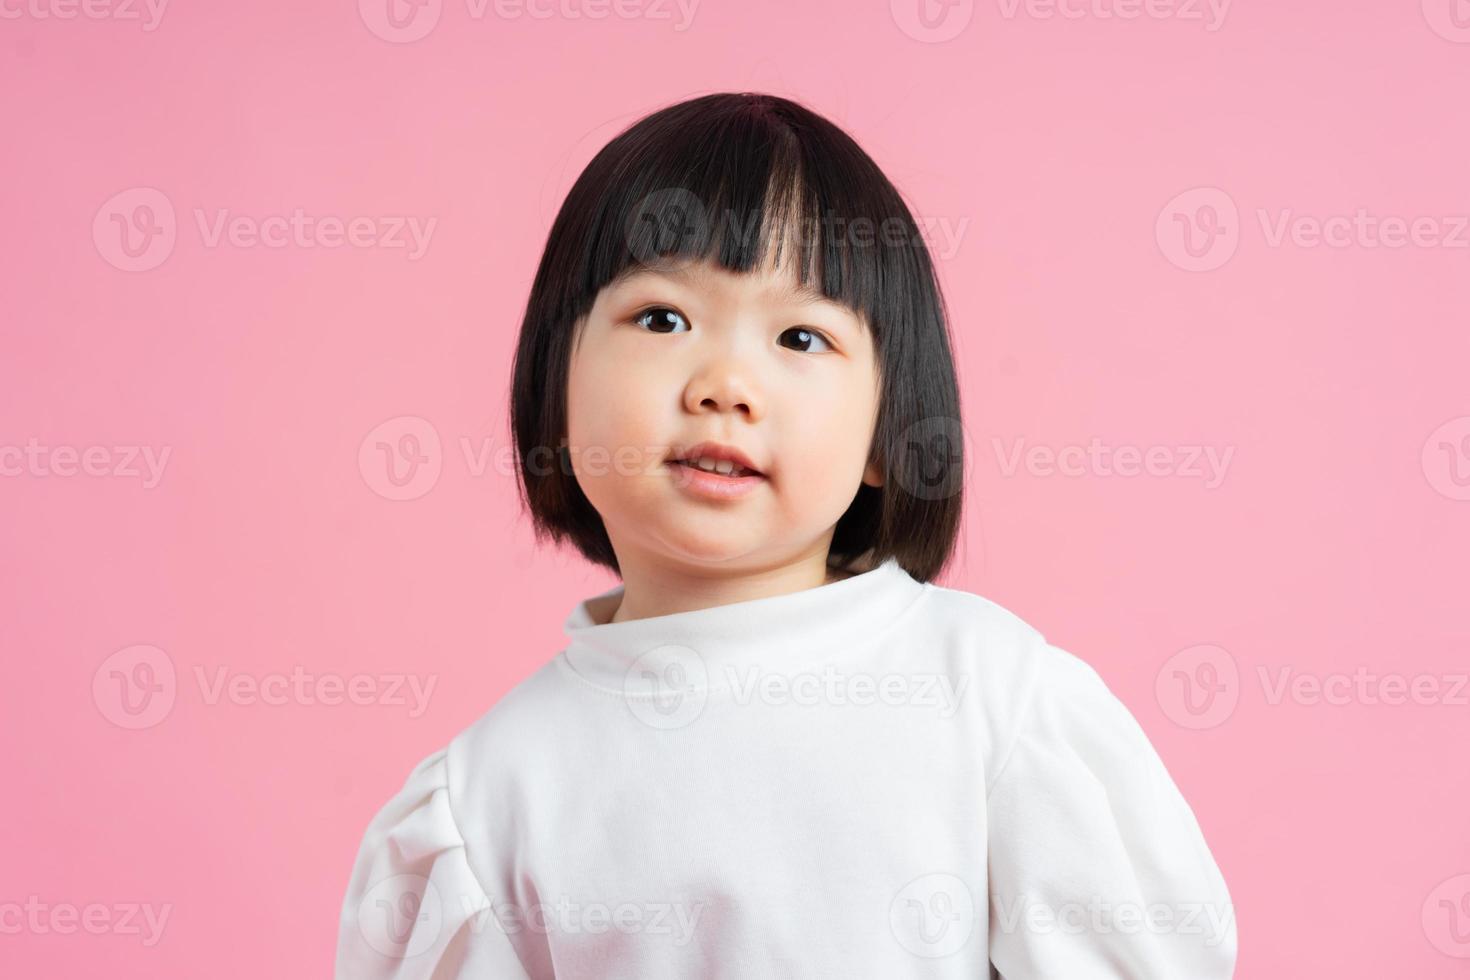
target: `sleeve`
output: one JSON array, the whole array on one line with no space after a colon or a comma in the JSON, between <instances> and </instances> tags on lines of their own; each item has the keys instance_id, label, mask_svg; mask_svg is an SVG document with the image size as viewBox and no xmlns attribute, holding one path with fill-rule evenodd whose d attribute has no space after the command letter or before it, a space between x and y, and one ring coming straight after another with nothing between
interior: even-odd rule
<instances>
[{"instance_id":1,"label":"sleeve","mask_svg":"<svg viewBox=\"0 0 1470 980\"><path fill-rule=\"evenodd\" d=\"M987 801L991 964L1005 980L1060 978L1071 980L1224 980L1233 976L1237 947L1234 911L1228 890L1191 810L1136 720L1087 663L1067 652L1043 642L1030 700L1007 755L991 778Z\"/></svg>"},{"instance_id":2,"label":"sleeve","mask_svg":"<svg viewBox=\"0 0 1470 980\"><path fill-rule=\"evenodd\" d=\"M425 759L412 771L402 789L375 815L365 832L354 865L341 912L335 968L335 980L452 980L487 977L527 980L522 964L467 860L464 842L450 809L446 748Z\"/></svg>"}]
</instances>

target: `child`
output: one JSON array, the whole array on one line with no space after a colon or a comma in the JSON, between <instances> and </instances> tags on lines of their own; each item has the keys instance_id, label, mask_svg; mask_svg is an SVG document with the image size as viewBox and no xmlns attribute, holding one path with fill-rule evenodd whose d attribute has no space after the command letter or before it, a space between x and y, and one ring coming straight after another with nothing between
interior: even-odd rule
<instances>
[{"instance_id":1,"label":"child","mask_svg":"<svg viewBox=\"0 0 1470 980\"><path fill-rule=\"evenodd\" d=\"M712 94L657 111L616 137L587 165L557 216L533 285L515 357L512 407L519 485L538 531L617 573L623 584L577 604L565 621L566 647L418 768L367 828L345 898L337 954L338 980L591 980L595 978L1001 978L1213 980L1232 976L1237 942L1229 893L1193 814L1136 721L1088 665L989 599L932 584L954 549L961 507L960 409L943 303L919 230L897 191L847 134L799 104L765 94Z\"/></svg>"}]
</instances>

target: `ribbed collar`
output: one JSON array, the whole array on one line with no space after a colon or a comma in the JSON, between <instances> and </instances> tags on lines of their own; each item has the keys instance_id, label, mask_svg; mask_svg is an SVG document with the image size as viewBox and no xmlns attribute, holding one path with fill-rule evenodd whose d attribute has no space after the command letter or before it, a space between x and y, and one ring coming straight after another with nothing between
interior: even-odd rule
<instances>
[{"instance_id":1,"label":"ribbed collar","mask_svg":"<svg viewBox=\"0 0 1470 980\"><path fill-rule=\"evenodd\" d=\"M623 584L578 603L563 624L569 643L562 656L574 672L599 687L623 692L634 665L660 655L661 648L676 647L693 651L705 677L689 678L697 686L720 690L728 667L738 671L754 667L784 673L838 660L843 652L875 640L930 587L914 579L893 557L872 569L837 581L791 593L677 613L615 623L598 623L596 619L608 616L623 594Z\"/></svg>"}]
</instances>

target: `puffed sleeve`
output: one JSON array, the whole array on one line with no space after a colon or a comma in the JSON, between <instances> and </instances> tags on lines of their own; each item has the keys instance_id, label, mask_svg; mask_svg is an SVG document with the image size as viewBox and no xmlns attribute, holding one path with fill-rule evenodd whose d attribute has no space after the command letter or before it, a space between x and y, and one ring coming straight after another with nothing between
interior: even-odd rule
<instances>
[{"instance_id":1,"label":"puffed sleeve","mask_svg":"<svg viewBox=\"0 0 1470 980\"><path fill-rule=\"evenodd\" d=\"M413 769L402 789L378 812L367 827L355 861L341 913L335 969L336 980L449 980L487 977L526 980L522 965L466 858L465 844L450 809L446 748L430 756Z\"/></svg>"},{"instance_id":2,"label":"puffed sleeve","mask_svg":"<svg viewBox=\"0 0 1470 980\"><path fill-rule=\"evenodd\" d=\"M1042 642L1029 698L1010 749L991 779L988 797L990 958L1004 980L1113 980L1224 980L1233 976L1237 943L1233 905L1227 887L1190 808L1134 717L1085 661L1059 648Z\"/></svg>"}]
</instances>

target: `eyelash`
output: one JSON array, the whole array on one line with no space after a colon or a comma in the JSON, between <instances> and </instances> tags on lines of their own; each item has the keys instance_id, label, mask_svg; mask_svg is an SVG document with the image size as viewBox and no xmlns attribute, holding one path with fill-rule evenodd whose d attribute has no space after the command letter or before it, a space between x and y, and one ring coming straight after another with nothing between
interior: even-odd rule
<instances>
[{"instance_id":1,"label":"eyelash","mask_svg":"<svg viewBox=\"0 0 1470 980\"><path fill-rule=\"evenodd\" d=\"M661 310L665 310L676 314L687 323L687 318L677 310L666 305L656 304L645 308L630 317L629 323L637 324L650 313ZM800 326L787 328L783 334L791 330L798 330L809 334L820 339L832 351L836 350L836 344L823 332L810 327ZM820 351L816 352L798 351L798 353L827 353Z\"/></svg>"}]
</instances>

